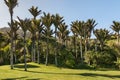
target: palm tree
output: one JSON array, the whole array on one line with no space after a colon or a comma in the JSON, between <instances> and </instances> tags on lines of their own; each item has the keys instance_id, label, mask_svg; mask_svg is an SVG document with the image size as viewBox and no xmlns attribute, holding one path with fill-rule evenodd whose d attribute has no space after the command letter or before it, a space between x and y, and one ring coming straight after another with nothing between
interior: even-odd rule
<instances>
[{"instance_id":1,"label":"palm tree","mask_svg":"<svg viewBox=\"0 0 120 80\"><path fill-rule=\"evenodd\" d=\"M85 52L86 52L88 47L86 47L90 44L89 43L91 35L92 32L94 28L97 24L94 19L88 19L85 24L85 35L86 33L85 40Z\"/></svg>"},{"instance_id":2,"label":"palm tree","mask_svg":"<svg viewBox=\"0 0 120 80\"><path fill-rule=\"evenodd\" d=\"M113 25L111 25L111 29L117 33L117 41L119 44L119 38L120 26L120 22L114 21L113 20Z\"/></svg>"},{"instance_id":3,"label":"palm tree","mask_svg":"<svg viewBox=\"0 0 120 80\"><path fill-rule=\"evenodd\" d=\"M33 28L31 32L31 29L30 31L32 34L32 39L33 37L32 42L32 53L33 51L32 56L32 61L36 62L36 58L35 60L36 56L35 47L35 39L36 31L34 27L36 26L32 26L31 28ZM33 16L33 20L36 20L36 18L39 14L40 16L41 10L38 10L38 7L36 7L32 6L29 10L29 11Z\"/></svg>"},{"instance_id":4,"label":"palm tree","mask_svg":"<svg viewBox=\"0 0 120 80\"><path fill-rule=\"evenodd\" d=\"M23 30L24 34L23 36L24 40L24 59L25 67L25 71L27 71L27 67L26 58L26 34L28 29L31 25L31 23L30 19L27 19L27 18L23 20L18 17L19 22L18 23L22 30Z\"/></svg>"},{"instance_id":5,"label":"palm tree","mask_svg":"<svg viewBox=\"0 0 120 80\"><path fill-rule=\"evenodd\" d=\"M44 14L43 18L42 16L41 19L43 23L43 24L45 27L44 32L43 32L47 39L46 42L47 49L46 54L46 60L45 64L48 65L48 61L49 47L49 39L51 36L53 32L51 29L52 21L52 17L49 12L48 14L44 13L42 13Z\"/></svg>"},{"instance_id":6,"label":"palm tree","mask_svg":"<svg viewBox=\"0 0 120 80\"><path fill-rule=\"evenodd\" d=\"M18 23L17 21L13 21L13 29L12 27L13 35L13 54L15 58L15 64L17 59L16 56L16 44L17 36L18 36L17 32L19 28ZM10 33L11 35L11 31L7 34L9 34L9 37L11 37ZM11 26L11 23L8 23L9 26Z\"/></svg>"},{"instance_id":7,"label":"palm tree","mask_svg":"<svg viewBox=\"0 0 120 80\"><path fill-rule=\"evenodd\" d=\"M57 29L62 22L64 21L63 18L64 17L62 17L58 14L54 15L53 16L53 23L55 27L55 32L54 30L55 36L55 41L56 39L55 48L55 65L58 66L57 55Z\"/></svg>"},{"instance_id":8,"label":"palm tree","mask_svg":"<svg viewBox=\"0 0 120 80\"><path fill-rule=\"evenodd\" d=\"M94 34L99 42L100 42L100 46L101 50L102 51L105 44L105 42L109 37L109 31L105 29L96 29L95 31L94 29Z\"/></svg>"},{"instance_id":9,"label":"palm tree","mask_svg":"<svg viewBox=\"0 0 120 80\"><path fill-rule=\"evenodd\" d=\"M11 27L10 25L11 31L11 35L12 33L11 38L11 51L10 49L11 58L10 59L11 69L13 69L13 30L12 32L13 24L13 10L16 6L18 3L17 4L18 0L4 0L5 3L9 9L10 16L11 22Z\"/></svg>"},{"instance_id":10,"label":"palm tree","mask_svg":"<svg viewBox=\"0 0 120 80\"><path fill-rule=\"evenodd\" d=\"M43 30L43 24L41 20L42 19L37 19L39 20L34 20L32 21L32 25L37 28L37 34L38 32L37 39L37 43L38 41L37 46L37 61L39 65L40 63L40 56L41 44L40 45L41 41L41 38Z\"/></svg>"},{"instance_id":11,"label":"palm tree","mask_svg":"<svg viewBox=\"0 0 120 80\"><path fill-rule=\"evenodd\" d=\"M31 6L33 7L29 9L29 11L33 16L35 20L37 16L40 15L41 11L42 10L38 10L38 7Z\"/></svg>"},{"instance_id":12,"label":"palm tree","mask_svg":"<svg viewBox=\"0 0 120 80\"><path fill-rule=\"evenodd\" d=\"M78 55L77 52L77 33L75 28L73 27L76 26L73 21L71 25L71 30L73 34L73 38L74 50L75 56L77 60Z\"/></svg>"},{"instance_id":13,"label":"palm tree","mask_svg":"<svg viewBox=\"0 0 120 80\"><path fill-rule=\"evenodd\" d=\"M75 31L78 36L79 38L80 36L80 49L81 59L82 64L83 62L83 52L82 43L82 39L84 36L84 29L83 31L85 24L85 22L83 21L74 21L74 23L73 21L71 25L72 27Z\"/></svg>"},{"instance_id":14,"label":"palm tree","mask_svg":"<svg viewBox=\"0 0 120 80\"><path fill-rule=\"evenodd\" d=\"M61 23L58 28L58 36L62 45L66 46L65 42L67 38L67 37L69 34L69 30L67 30L68 26L64 23Z\"/></svg>"}]
</instances>

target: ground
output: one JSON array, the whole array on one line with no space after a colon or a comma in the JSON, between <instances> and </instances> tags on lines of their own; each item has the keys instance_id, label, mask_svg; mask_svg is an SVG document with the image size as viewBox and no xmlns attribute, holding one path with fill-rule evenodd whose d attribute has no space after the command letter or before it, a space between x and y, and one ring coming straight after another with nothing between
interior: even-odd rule
<instances>
[{"instance_id":1,"label":"ground","mask_svg":"<svg viewBox=\"0 0 120 80\"><path fill-rule=\"evenodd\" d=\"M27 80L25 79L30 80L120 80L120 71L116 70L91 70L72 69L62 68L58 68L52 65L46 66L41 64L39 65L35 63L28 63L28 71L24 71L24 67L23 64L15 65L14 70L11 70L9 65L1 66L0 67L0 80Z\"/></svg>"}]
</instances>

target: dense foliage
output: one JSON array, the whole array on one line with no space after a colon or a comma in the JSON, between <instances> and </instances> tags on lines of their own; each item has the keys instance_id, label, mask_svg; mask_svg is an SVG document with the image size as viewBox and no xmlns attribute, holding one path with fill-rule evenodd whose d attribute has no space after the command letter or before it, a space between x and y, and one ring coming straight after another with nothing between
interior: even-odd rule
<instances>
[{"instance_id":1,"label":"dense foliage","mask_svg":"<svg viewBox=\"0 0 120 80\"><path fill-rule=\"evenodd\" d=\"M113 26L112 24L111 29L115 31L118 35L111 34L108 30L104 29L98 29L94 30L94 28L97 24L95 20L93 19L89 19L86 21L77 21L79 20L74 21L69 25L70 29L68 29L68 25L66 25L66 24L63 17L62 17L58 14L52 14L43 12L36 7L32 6L33 7L29 9L29 11L33 16L32 20L28 18L22 19L18 17L18 21L14 21L13 16L13 8L17 5L17 1L15 0L14 1L16 2L11 2L12 0L7 0L9 1L4 0L9 9L11 16L11 22L7 24L10 26L10 30L7 33L7 34L1 31L0 34L0 64L9 64L10 61L11 63L11 69L13 69L13 64L24 62L25 64L25 70L27 70L27 62L37 62L38 64L43 63L47 64L46 65L50 64L54 64L57 66L75 68L81 68L81 66L89 66L91 65L95 67L111 67L111 65L114 67L118 67L119 69L119 52L120 52L118 48L119 40L120 22L113 21ZM91 35L93 32L96 37L95 39L91 39ZM110 46L109 44L109 40L110 41L113 40L113 41ZM39 14L43 14L44 15L38 18ZM8 5L8 4L13 5L13 7ZM117 44L115 43L117 38ZM71 35L69 34L72 33Z\"/></svg>"}]
</instances>

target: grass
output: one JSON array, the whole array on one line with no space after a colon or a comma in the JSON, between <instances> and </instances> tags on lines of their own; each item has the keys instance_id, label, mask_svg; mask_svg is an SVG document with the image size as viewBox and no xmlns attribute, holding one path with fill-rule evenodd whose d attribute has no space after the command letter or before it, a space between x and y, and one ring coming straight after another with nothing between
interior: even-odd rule
<instances>
[{"instance_id":1,"label":"grass","mask_svg":"<svg viewBox=\"0 0 120 80\"><path fill-rule=\"evenodd\" d=\"M120 80L120 71L110 70L102 71L98 70L100 71L96 70L88 70L72 69L62 68L58 68L54 66L50 65L51 66L39 65L35 63L28 63L28 70L26 73L24 70L24 65L22 64L15 65L15 66L14 70L11 70L9 65L1 66L0 67L0 80L27 80L25 79L30 80Z\"/></svg>"}]
</instances>

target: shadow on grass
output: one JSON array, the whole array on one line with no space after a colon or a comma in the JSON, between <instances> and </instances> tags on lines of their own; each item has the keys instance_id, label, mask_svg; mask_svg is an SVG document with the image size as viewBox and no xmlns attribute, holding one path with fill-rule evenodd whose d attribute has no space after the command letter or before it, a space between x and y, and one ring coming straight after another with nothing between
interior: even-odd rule
<instances>
[{"instance_id":1,"label":"shadow on grass","mask_svg":"<svg viewBox=\"0 0 120 80\"><path fill-rule=\"evenodd\" d=\"M101 74L89 73L83 73L79 75L85 76L96 77L98 76L111 78L120 78L120 75L113 75Z\"/></svg>"},{"instance_id":2,"label":"shadow on grass","mask_svg":"<svg viewBox=\"0 0 120 80\"><path fill-rule=\"evenodd\" d=\"M27 68L39 68L40 66L35 65L27 64ZM13 67L20 68L24 68L24 65L16 65Z\"/></svg>"},{"instance_id":3,"label":"shadow on grass","mask_svg":"<svg viewBox=\"0 0 120 80\"><path fill-rule=\"evenodd\" d=\"M48 72L42 72L32 71L28 71L26 72L37 73L47 74L51 74L64 75L79 75L83 76L96 77L98 76L111 78L120 78L120 75L112 75L102 74L90 73L60 73Z\"/></svg>"},{"instance_id":4,"label":"shadow on grass","mask_svg":"<svg viewBox=\"0 0 120 80\"><path fill-rule=\"evenodd\" d=\"M22 79L27 78L28 77L19 77L15 78L10 78L0 79L3 80L11 80Z\"/></svg>"}]
</instances>

